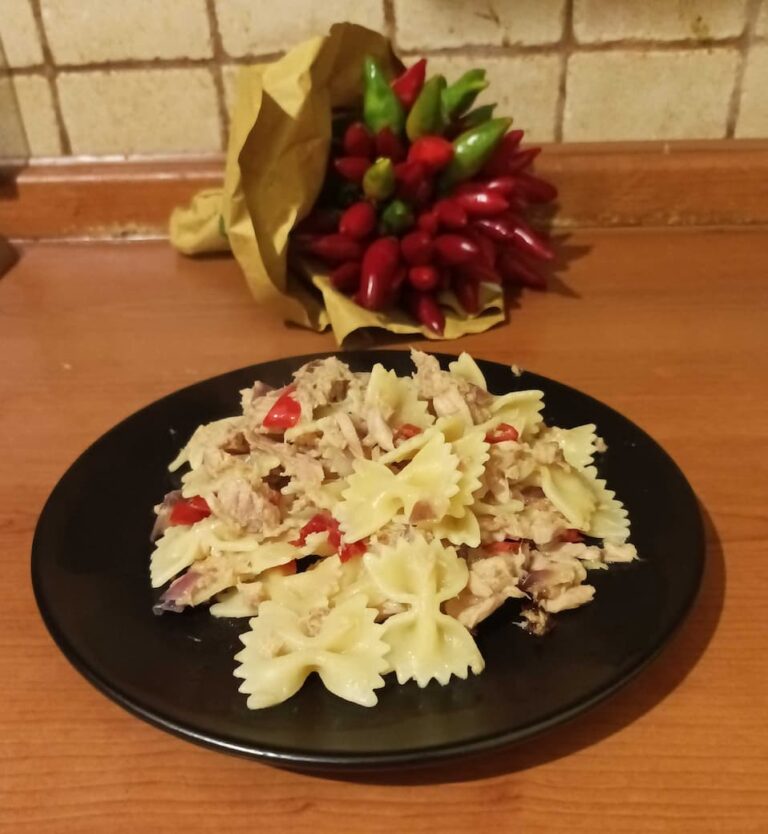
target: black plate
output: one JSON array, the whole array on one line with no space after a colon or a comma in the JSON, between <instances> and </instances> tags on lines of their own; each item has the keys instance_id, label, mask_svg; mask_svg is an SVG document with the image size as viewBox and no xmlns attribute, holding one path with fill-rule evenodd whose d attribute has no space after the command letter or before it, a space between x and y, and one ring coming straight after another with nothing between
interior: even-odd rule
<instances>
[{"instance_id":1,"label":"black plate","mask_svg":"<svg viewBox=\"0 0 768 834\"><path fill-rule=\"evenodd\" d=\"M573 717L617 690L658 653L690 608L700 582L704 557L703 527L694 494L677 466L647 434L612 409L573 389L531 373L516 377L506 366L480 361L492 393L537 387L545 392L545 420L564 428L594 421L609 445L599 469L628 508L641 561L589 574L598 591L594 603L558 617L558 627L543 639L529 636L513 625L518 609L510 602L481 628L477 641L487 664L483 675L420 689L413 683L400 687L390 676L375 708L366 709L334 697L313 676L295 698L268 710L249 712L232 673L244 620L215 620L204 610L155 617L148 573L151 507L171 486L166 466L197 425L238 412L240 390L258 378L277 386L285 383L293 371L315 355L280 360L227 373L176 392L130 416L93 444L70 468L53 491L40 517L33 545L32 574L36 598L46 624L62 651L84 676L123 707L165 730L217 749L267 759L285 765L317 768L376 767L431 761L520 741ZM378 361L402 374L411 371L407 352L371 351L339 355L357 371L367 370ZM453 357L439 356L444 367Z\"/></svg>"}]
</instances>

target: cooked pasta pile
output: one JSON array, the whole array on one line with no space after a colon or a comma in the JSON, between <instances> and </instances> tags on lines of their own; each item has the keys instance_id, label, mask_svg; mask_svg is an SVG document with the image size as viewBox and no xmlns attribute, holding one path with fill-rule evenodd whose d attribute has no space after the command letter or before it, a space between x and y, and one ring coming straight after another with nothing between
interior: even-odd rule
<instances>
[{"instance_id":1,"label":"cooked pasta pile","mask_svg":"<svg viewBox=\"0 0 768 834\"><path fill-rule=\"evenodd\" d=\"M413 679L420 686L482 672L485 663L472 635L477 625L511 597L521 601L519 626L537 635L550 628L552 614L590 602L596 589L586 581L589 571L636 559L626 511L596 472L594 456L606 448L590 424L567 429L544 425L542 393L533 389L492 396L478 366L465 352L444 371L433 356L413 350L414 375L402 378L377 363L370 373L354 373L336 357L311 362L296 372L292 384L276 391L259 382L242 392L242 414L199 427L170 468L186 467L180 487L155 508L158 539L151 560L151 583L157 589L170 582L154 610L178 612L209 601L213 616L250 618L234 673L251 709L266 708L290 698L314 670L332 693L361 705L374 706L386 673L394 672L400 685Z\"/></svg>"}]
</instances>

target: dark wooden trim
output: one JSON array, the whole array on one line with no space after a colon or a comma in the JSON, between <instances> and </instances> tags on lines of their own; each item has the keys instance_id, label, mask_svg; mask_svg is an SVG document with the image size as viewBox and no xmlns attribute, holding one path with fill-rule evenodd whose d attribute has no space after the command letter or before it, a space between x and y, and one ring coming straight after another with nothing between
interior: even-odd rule
<instances>
[{"instance_id":1,"label":"dark wooden trim","mask_svg":"<svg viewBox=\"0 0 768 834\"><path fill-rule=\"evenodd\" d=\"M768 141L716 141L691 143L569 144L547 146L538 161L538 172L558 185L562 197L554 223L561 228L655 226L755 225L768 223ZM201 158L71 159L33 163L0 182L0 232L13 239L70 238L116 238L166 235L168 217L173 207L186 203L196 191L217 186L221 181L224 161L221 155Z\"/></svg>"}]
</instances>

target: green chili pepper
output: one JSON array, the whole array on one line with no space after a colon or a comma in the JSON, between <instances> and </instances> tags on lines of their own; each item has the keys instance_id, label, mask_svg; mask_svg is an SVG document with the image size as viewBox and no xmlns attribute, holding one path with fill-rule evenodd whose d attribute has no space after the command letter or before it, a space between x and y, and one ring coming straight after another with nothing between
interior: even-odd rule
<instances>
[{"instance_id":1,"label":"green chili pepper","mask_svg":"<svg viewBox=\"0 0 768 834\"><path fill-rule=\"evenodd\" d=\"M488 86L488 82L485 76L487 72L483 69L472 69L463 74L458 80L444 89L442 95L443 109L448 118L460 115L471 107L478 94Z\"/></svg>"},{"instance_id":2,"label":"green chili pepper","mask_svg":"<svg viewBox=\"0 0 768 834\"><path fill-rule=\"evenodd\" d=\"M444 76L436 75L428 80L424 85L409 114L406 123L406 133L411 142L425 135L437 135L441 134L445 126L442 101L442 94L445 89L446 82Z\"/></svg>"},{"instance_id":3,"label":"green chili pepper","mask_svg":"<svg viewBox=\"0 0 768 834\"><path fill-rule=\"evenodd\" d=\"M475 127L492 118L496 104L494 103L478 107L468 112L460 118L459 123L463 131Z\"/></svg>"},{"instance_id":4,"label":"green chili pepper","mask_svg":"<svg viewBox=\"0 0 768 834\"><path fill-rule=\"evenodd\" d=\"M501 140L512 121L510 118L497 118L485 122L459 135L453 142L454 150L454 156L450 163L441 176L439 186L442 191L446 191L457 183L472 177L480 170Z\"/></svg>"},{"instance_id":5,"label":"green chili pepper","mask_svg":"<svg viewBox=\"0 0 768 834\"><path fill-rule=\"evenodd\" d=\"M377 62L371 56L366 56L364 63L364 100L363 107L365 125L375 134L387 126L397 135L402 133L405 116L403 108L397 96L390 85Z\"/></svg>"},{"instance_id":6,"label":"green chili pepper","mask_svg":"<svg viewBox=\"0 0 768 834\"><path fill-rule=\"evenodd\" d=\"M396 235L400 234L413 226L415 220L413 211L407 203L398 199L394 199L388 204L382 213L380 220L380 227L383 234L391 235L392 234Z\"/></svg>"},{"instance_id":7,"label":"green chili pepper","mask_svg":"<svg viewBox=\"0 0 768 834\"><path fill-rule=\"evenodd\" d=\"M363 180L363 191L368 198L379 200L383 200L389 197L393 193L395 186L394 166L390 158L385 157L381 157L374 162L369 168L365 174Z\"/></svg>"}]
</instances>

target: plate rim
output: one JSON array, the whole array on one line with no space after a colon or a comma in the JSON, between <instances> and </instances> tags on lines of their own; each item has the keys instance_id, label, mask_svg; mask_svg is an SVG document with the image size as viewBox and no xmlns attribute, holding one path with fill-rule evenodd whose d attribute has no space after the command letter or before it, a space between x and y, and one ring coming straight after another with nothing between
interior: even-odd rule
<instances>
[{"instance_id":1,"label":"plate rim","mask_svg":"<svg viewBox=\"0 0 768 834\"><path fill-rule=\"evenodd\" d=\"M401 752L348 753L341 751L326 753L299 751L274 745L258 745L203 731L136 702L91 667L54 619L41 588L42 554L45 519L70 473L96 446L143 412L194 388L282 361L303 364L309 361L335 356L343 361L351 355L408 354L408 349L371 348L351 351L326 351L279 357L229 370L191 383L153 400L130 413L92 441L65 469L46 498L37 520L31 547L30 570L34 598L44 624L55 644L74 669L99 691L128 712L155 727L201 747L289 768L342 772L346 770L371 771L387 769L397 766L426 766L466 756L474 756L527 741L571 721L607 700L633 681L664 652L690 613L699 595L707 559L706 537L701 505L684 472L665 448L640 426L608 404L570 385L526 369L517 378L534 377L555 385L612 413L653 444L675 471L696 513L696 535L691 547L697 554L694 579L658 643L618 679L596 692L525 727L463 741L432 745ZM460 354L427 351L443 365ZM505 363L473 357L480 364L484 363L515 372Z\"/></svg>"}]
</instances>

